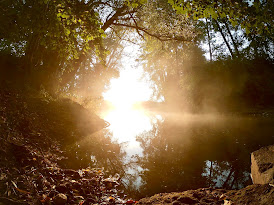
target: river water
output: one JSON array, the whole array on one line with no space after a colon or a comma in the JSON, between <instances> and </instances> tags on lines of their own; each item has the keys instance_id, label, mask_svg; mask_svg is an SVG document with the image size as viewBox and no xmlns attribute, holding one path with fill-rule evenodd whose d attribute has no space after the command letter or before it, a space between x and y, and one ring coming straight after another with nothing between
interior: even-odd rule
<instances>
[{"instance_id":1,"label":"river water","mask_svg":"<svg viewBox=\"0 0 274 205\"><path fill-rule=\"evenodd\" d=\"M274 115L270 113L248 113L223 115L219 114L197 114L173 113L150 113L139 110L130 112L120 113L113 113L104 119L109 121L110 125L107 129L112 135L112 139L121 145L126 154L123 160L127 167L124 181L132 190L136 190L139 196L148 196L156 193L165 192L180 191L205 187L240 188L252 183L250 176L250 153L264 146L269 145L274 143ZM119 116L119 121L115 117Z\"/></svg>"}]
</instances>

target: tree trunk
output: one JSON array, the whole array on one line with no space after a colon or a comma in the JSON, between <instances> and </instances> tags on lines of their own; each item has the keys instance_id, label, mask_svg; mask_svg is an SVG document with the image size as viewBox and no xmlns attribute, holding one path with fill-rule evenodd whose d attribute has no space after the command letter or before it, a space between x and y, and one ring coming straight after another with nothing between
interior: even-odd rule
<instances>
[{"instance_id":1,"label":"tree trunk","mask_svg":"<svg viewBox=\"0 0 274 205\"><path fill-rule=\"evenodd\" d=\"M221 34L223 39L225 42L227 46L227 48L228 48L232 58L233 60L235 57L235 56L226 38L224 33L217 20L215 20L216 26L217 24L218 29Z\"/></svg>"},{"instance_id":2,"label":"tree trunk","mask_svg":"<svg viewBox=\"0 0 274 205\"><path fill-rule=\"evenodd\" d=\"M225 188L227 187L227 184L229 180L230 179L232 174L233 174L234 170L234 168L232 167L228 176L222 187Z\"/></svg>"},{"instance_id":3,"label":"tree trunk","mask_svg":"<svg viewBox=\"0 0 274 205\"><path fill-rule=\"evenodd\" d=\"M206 21L207 27L206 25L208 40L209 49L210 57L210 61L212 61L212 54L211 43L211 39L209 31L209 22L207 18Z\"/></svg>"},{"instance_id":4,"label":"tree trunk","mask_svg":"<svg viewBox=\"0 0 274 205\"><path fill-rule=\"evenodd\" d=\"M236 53L237 57L240 57L240 55L237 44L236 45L235 39L234 39L230 30L226 21L224 21L224 23L228 32L229 35L231 39Z\"/></svg>"},{"instance_id":5,"label":"tree trunk","mask_svg":"<svg viewBox=\"0 0 274 205\"><path fill-rule=\"evenodd\" d=\"M212 185L212 181L213 167L213 163L214 162L210 161L211 162L210 169L209 180L210 178L210 187Z\"/></svg>"}]
</instances>

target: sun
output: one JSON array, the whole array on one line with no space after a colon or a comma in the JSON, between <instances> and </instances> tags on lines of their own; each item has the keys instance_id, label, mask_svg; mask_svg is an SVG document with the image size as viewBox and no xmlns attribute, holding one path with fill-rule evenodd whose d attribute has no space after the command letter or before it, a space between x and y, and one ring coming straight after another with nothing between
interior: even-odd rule
<instances>
[{"instance_id":1,"label":"sun","mask_svg":"<svg viewBox=\"0 0 274 205\"><path fill-rule=\"evenodd\" d=\"M110 84L110 88L107 92L103 93L104 100L108 101L112 105L112 109L103 115L104 120L108 121L110 125L109 129L113 132L113 137L117 139L121 142L130 141L130 138L134 138L143 131L147 131L151 129L151 124L149 116L145 112L141 107L134 106L140 102L149 100L152 95L152 90L149 85L142 77L143 70L137 69L125 69L120 72L120 77L112 80Z\"/></svg>"},{"instance_id":2,"label":"sun","mask_svg":"<svg viewBox=\"0 0 274 205\"><path fill-rule=\"evenodd\" d=\"M135 104L142 101L148 101L152 94L152 91L148 83L141 79L142 71L139 69L126 69L121 71L120 76L120 77L111 81L110 88L107 92L103 94L104 99L110 102L115 108L116 109L131 109L133 106Z\"/></svg>"}]
</instances>

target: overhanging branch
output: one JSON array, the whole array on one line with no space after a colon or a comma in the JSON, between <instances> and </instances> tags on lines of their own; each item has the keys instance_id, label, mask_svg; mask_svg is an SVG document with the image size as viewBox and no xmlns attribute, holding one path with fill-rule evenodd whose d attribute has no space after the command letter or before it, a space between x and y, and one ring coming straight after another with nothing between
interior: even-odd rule
<instances>
[{"instance_id":1,"label":"overhanging branch","mask_svg":"<svg viewBox=\"0 0 274 205\"><path fill-rule=\"evenodd\" d=\"M152 37L153 37L161 41L177 40L178 41L190 41L193 39L188 39L183 36L178 36L166 35L162 35L149 32L147 29L140 27L139 26L135 24L136 25L125 24L121 23L117 23L113 22L112 25L121 26L130 28L135 29L138 31L136 32L141 31Z\"/></svg>"},{"instance_id":2,"label":"overhanging branch","mask_svg":"<svg viewBox=\"0 0 274 205\"><path fill-rule=\"evenodd\" d=\"M140 27L138 25L132 14L130 14L132 20L133 20L136 27L136 30L139 35L143 38L144 41L145 39L145 37L140 33L138 28Z\"/></svg>"},{"instance_id":3,"label":"overhanging branch","mask_svg":"<svg viewBox=\"0 0 274 205\"><path fill-rule=\"evenodd\" d=\"M114 23L114 21L118 19L119 16L123 16L123 14L124 10L128 7L125 5L124 6L118 9L117 10L115 14L113 14L113 16L108 19L101 28L105 31L110 25Z\"/></svg>"}]
</instances>

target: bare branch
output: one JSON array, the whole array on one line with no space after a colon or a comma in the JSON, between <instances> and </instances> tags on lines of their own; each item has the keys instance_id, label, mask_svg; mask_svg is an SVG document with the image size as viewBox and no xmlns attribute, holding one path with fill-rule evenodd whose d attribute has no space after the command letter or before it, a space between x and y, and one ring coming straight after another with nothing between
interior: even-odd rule
<instances>
[{"instance_id":1,"label":"bare branch","mask_svg":"<svg viewBox=\"0 0 274 205\"><path fill-rule=\"evenodd\" d=\"M139 45L139 44L133 41L128 38L127 39L122 37L121 37L115 29L116 28L111 27L116 34L118 38L122 41L126 41L135 45Z\"/></svg>"},{"instance_id":2,"label":"bare branch","mask_svg":"<svg viewBox=\"0 0 274 205\"><path fill-rule=\"evenodd\" d=\"M139 35L143 38L144 41L145 39L145 37L140 33L138 28L139 28L137 23L132 14L130 14L132 20L133 20L136 27L136 30Z\"/></svg>"},{"instance_id":3,"label":"bare branch","mask_svg":"<svg viewBox=\"0 0 274 205\"><path fill-rule=\"evenodd\" d=\"M192 41L193 38L189 39L188 39L183 36L179 36L163 35L151 33L146 29L135 25L131 25L119 23L112 23L112 25L121 26L130 28L138 30L143 32L152 37L154 37L159 40L162 41L174 40L181 41L188 41L188 42Z\"/></svg>"},{"instance_id":4,"label":"bare branch","mask_svg":"<svg viewBox=\"0 0 274 205\"><path fill-rule=\"evenodd\" d=\"M106 17L106 21L108 21L111 15L113 15L114 11L110 12L110 14Z\"/></svg>"}]
</instances>

